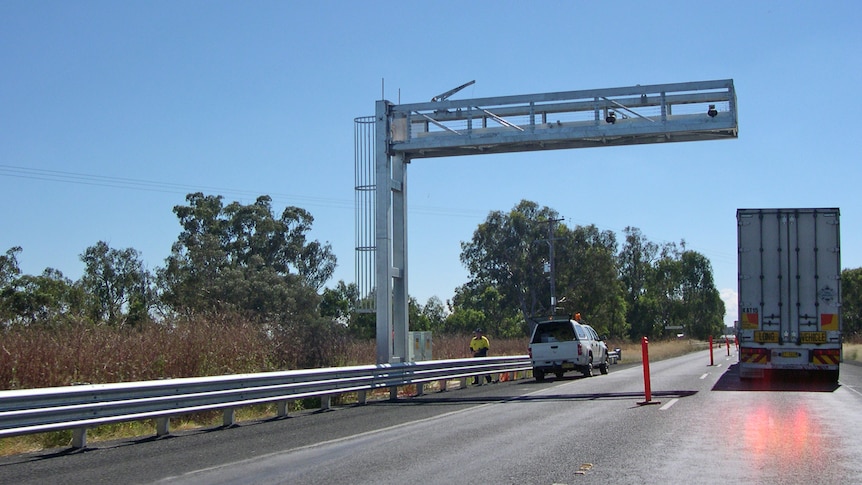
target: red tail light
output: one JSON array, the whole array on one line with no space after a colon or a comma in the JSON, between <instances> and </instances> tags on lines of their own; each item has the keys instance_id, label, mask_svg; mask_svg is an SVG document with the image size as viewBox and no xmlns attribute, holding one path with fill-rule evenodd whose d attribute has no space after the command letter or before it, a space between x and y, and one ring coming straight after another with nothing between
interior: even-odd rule
<instances>
[{"instance_id":1,"label":"red tail light","mask_svg":"<svg viewBox=\"0 0 862 485\"><path fill-rule=\"evenodd\" d=\"M580 344L578 344L578 355L582 355L583 351L582 345Z\"/></svg>"}]
</instances>

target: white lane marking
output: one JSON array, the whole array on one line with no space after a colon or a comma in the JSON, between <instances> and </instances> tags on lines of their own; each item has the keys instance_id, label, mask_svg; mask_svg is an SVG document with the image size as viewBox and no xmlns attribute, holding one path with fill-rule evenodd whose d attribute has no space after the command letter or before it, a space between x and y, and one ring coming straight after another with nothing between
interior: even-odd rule
<instances>
[{"instance_id":1,"label":"white lane marking","mask_svg":"<svg viewBox=\"0 0 862 485\"><path fill-rule=\"evenodd\" d=\"M499 402L490 402L472 407L448 412L438 415L398 424L387 427L333 439L269 453L229 463L225 463L179 474L161 479L156 483L163 483L179 479L180 480L191 478L231 466L247 463L262 462L274 457L328 446L387 432L414 425L424 423L451 416L475 411L499 403ZM534 392L526 395L536 394Z\"/></svg>"},{"instance_id":2,"label":"white lane marking","mask_svg":"<svg viewBox=\"0 0 862 485\"><path fill-rule=\"evenodd\" d=\"M849 386L845 384L839 380L838 383L840 385L844 388L849 390L857 394L862 395L862 392L859 391L854 388Z\"/></svg>"},{"instance_id":3,"label":"white lane marking","mask_svg":"<svg viewBox=\"0 0 862 485\"><path fill-rule=\"evenodd\" d=\"M706 378L709 374L707 373L704 374L698 379L702 380Z\"/></svg>"},{"instance_id":4,"label":"white lane marking","mask_svg":"<svg viewBox=\"0 0 862 485\"><path fill-rule=\"evenodd\" d=\"M658 409L661 410L667 410L677 402L680 400L678 398L674 398L669 401Z\"/></svg>"}]
</instances>

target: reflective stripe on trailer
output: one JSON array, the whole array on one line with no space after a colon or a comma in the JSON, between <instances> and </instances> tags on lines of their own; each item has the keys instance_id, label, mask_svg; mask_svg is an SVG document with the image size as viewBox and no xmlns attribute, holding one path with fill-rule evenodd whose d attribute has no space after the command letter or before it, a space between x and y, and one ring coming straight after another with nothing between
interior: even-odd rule
<instances>
[{"instance_id":1,"label":"reflective stripe on trailer","mask_svg":"<svg viewBox=\"0 0 862 485\"><path fill-rule=\"evenodd\" d=\"M812 353L812 363L816 365L839 365L840 361L840 349L815 349Z\"/></svg>"},{"instance_id":2,"label":"reflective stripe on trailer","mask_svg":"<svg viewBox=\"0 0 862 485\"><path fill-rule=\"evenodd\" d=\"M742 348L739 357L740 363L752 364L765 365L769 363L769 353L768 349L752 349Z\"/></svg>"}]
</instances>

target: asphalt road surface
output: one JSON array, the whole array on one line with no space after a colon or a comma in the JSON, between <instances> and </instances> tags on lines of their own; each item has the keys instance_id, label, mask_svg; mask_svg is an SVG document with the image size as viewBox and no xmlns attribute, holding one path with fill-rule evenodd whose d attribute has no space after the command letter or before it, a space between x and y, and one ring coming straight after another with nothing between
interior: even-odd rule
<instances>
[{"instance_id":1,"label":"asphalt road surface","mask_svg":"<svg viewBox=\"0 0 862 485\"><path fill-rule=\"evenodd\" d=\"M830 484L862 483L862 367L842 365L839 384L802 380L739 381L734 356L726 357L724 350L715 353L715 365L711 367L707 350L651 364L652 400L646 405L642 366L611 366L611 374L585 378L575 375L542 383L520 380L447 391L395 402L379 402L238 425L234 427L178 433L174 436L93 444L84 451L54 450L0 459L0 483L50 483L287 484L401 484L406 483L475 484L738 483L758 484L805 483Z\"/></svg>"}]
</instances>

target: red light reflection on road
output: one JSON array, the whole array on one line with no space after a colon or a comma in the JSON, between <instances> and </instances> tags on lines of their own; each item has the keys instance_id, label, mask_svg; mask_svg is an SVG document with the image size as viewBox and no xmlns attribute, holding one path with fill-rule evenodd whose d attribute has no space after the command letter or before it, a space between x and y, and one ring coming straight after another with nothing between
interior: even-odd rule
<instances>
[{"instance_id":1,"label":"red light reflection on road","mask_svg":"<svg viewBox=\"0 0 862 485\"><path fill-rule=\"evenodd\" d=\"M756 411L743 417L742 429L743 443L743 458L749 460L754 469L770 469L774 471L784 471L791 472L795 469L809 467L813 463L822 463L828 450L824 449L821 432L807 406L801 404L793 410L777 410L768 404L757 407Z\"/></svg>"}]
</instances>

